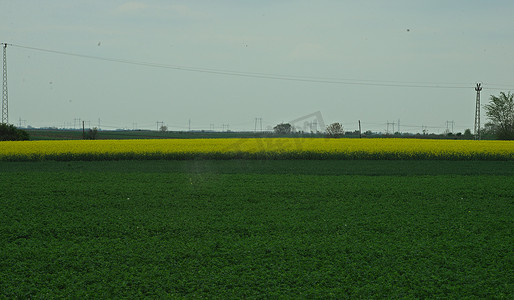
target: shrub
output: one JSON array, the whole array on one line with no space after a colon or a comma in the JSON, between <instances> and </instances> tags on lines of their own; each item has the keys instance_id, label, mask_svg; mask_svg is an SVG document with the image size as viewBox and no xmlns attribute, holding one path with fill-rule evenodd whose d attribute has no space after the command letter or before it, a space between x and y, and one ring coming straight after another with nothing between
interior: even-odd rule
<instances>
[{"instance_id":1,"label":"shrub","mask_svg":"<svg viewBox=\"0 0 514 300\"><path fill-rule=\"evenodd\" d=\"M0 125L0 141L15 141L28 140L29 136L27 132L23 130L19 129L18 129L14 126L10 124L7 124L3 123L1 124Z\"/></svg>"},{"instance_id":2,"label":"shrub","mask_svg":"<svg viewBox=\"0 0 514 300\"><path fill-rule=\"evenodd\" d=\"M282 123L277 125L273 128L275 133L278 134L290 134L292 130L292 128L291 124L287 123Z\"/></svg>"},{"instance_id":3,"label":"shrub","mask_svg":"<svg viewBox=\"0 0 514 300\"><path fill-rule=\"evenodd\" d=\"M98 132L98 130L96 127L92 129L88 129L90 130L85 134L84 139L86 139L95 140L97 136Z\"/></svg>"}]
</instances>

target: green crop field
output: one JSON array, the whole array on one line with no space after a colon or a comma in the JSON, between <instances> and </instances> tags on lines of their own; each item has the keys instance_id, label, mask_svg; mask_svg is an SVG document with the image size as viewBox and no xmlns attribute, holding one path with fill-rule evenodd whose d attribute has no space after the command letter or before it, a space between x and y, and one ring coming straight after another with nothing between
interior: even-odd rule
<instances>
[{"instance_id":1,"label":"green crop field","mask_svg":"<svg viewBox=\"0 0 514 300\"><path fill-rule=\"evenodd\" d=\"M209 138L255 138L272 137L276 136L270 132L231 132L203 131L166 131L166 132L151 130L101 130L97 132L96 139L186 139ZM31 140L79 140L83 139L85 134L90 130L88 129L84 130L58 129L28 129L26 130L29 135ZM281 136L285 137L323 137L323 134L290 134Z\"/></svg>"},{"instance_id":2,"label":"green crop field","mask_svg":"<svg viewBox=\"0 0 514 300\"><path fill-rule=\"evenodd\" d=\"M0 298L211 298L510 298L514 297L514 161L313 161L293 160L273 161L243 160L135 161L0 162Z\"/></svg>"}]
</instances>

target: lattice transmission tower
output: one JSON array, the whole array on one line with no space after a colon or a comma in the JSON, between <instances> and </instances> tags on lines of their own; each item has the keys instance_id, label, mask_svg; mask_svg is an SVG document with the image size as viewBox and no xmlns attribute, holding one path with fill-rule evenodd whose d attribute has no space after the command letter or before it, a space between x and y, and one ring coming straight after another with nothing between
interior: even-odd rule
<instances>
[{"instance_id":1,"label":"lattice transmission tower","mask_svg":"<svg viewBox=\"0 0 514 300\"><path fill-rule=\"evenodd\" d=\"M8 99L7 78L7 64L6 51L7 45L6 43L2 43L3 49L3 70L2 91L2 114L1 123L6 124L8 123Z\"/></svg>"},{"instance_id":2,"label":"lattice transmission tower","mask_svg":"<svg viewBox=\"0 0 514 300\"><path fill-rule=\"evenodd\" d=\"M479 140L481 139L480 128L480 92L482 89L481 83L477 83L475 89L476 93L477 91L476 98L476 108L475 115L474 132L474 136L475 140Z\"/></svg>"}]
</instances>

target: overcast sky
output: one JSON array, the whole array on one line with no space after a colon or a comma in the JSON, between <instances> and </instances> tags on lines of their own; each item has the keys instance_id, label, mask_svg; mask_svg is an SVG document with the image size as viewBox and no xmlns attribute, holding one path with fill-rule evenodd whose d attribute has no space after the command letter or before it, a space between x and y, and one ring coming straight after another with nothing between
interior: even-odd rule
<instances>
[{"instance_id":1,"label":"overcast sky","mask_svg":"<svg viewBox=\"0 0 514 300\"><path fill-rule=\"evenodd\" d=\"M514 90L514 0L348 1L343 0L177 1L114 1L0 0L0 42L14 44L7 47L7 55L10 123L35 126L74 127L80 119L103 129L140 128L156 129L157 121L162 121L172 130L187 130L191 120L191 129L255 130L255 118L261 118L264 128L320 111L326 124L341 122L347 130L356 130L360 119L364 130L385 131L388 123L400 121L401 131L420 132L425 125L432 132L444 132L448 121L454 121L454 132L473 129L475 105L475 82L483 82L482 103L487 102L490 95ZM482 111L482 125L486 121Z\"/></svg>"}]
</instances>

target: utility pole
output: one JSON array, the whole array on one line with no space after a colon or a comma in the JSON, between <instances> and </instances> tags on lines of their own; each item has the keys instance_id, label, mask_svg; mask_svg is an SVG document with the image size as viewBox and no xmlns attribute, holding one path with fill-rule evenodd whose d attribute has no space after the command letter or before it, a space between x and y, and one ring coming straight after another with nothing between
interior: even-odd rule
<instances>
[{"instance_id":1,"label":"utility pole","mask_svg":"<svg viewBox=\"0 0 514 300\"><path fill-rule=\"evenodd\" d=\"M359 138L362 138L361 121L359 119L358 123L359 125Z\"/></svg>"},{"instance_id":2,"label":"utility pole","mask_svg":"<svg viewBox=\"0 0 514 300\"><path fill-rule=\"evenodd\" d=\"M256 132L258 127L259 124L260 126L260 130L262 133L262 118L255 118L255 123L254 132Z\"/></svg>"},{"instance_id":3,"label":"utility pole","mask_svg":"<svg viewBox=\"0 0 514 300\"><path fill-rule=\"evenodd\" d=\"M188 131L191 131L191 119L189 119L189 122Z\"/></svg>"},{"instance_id":4,"label":"utility pole","mask_svg":"<svg viewBox=\"0 0 514 300\"><path fill-rule=\"evenodd\" d=\"M3 79L2 84L3 82L2 93L2 114L1 123L6 124L8 124L8 97L7 76L7 62L6 51L7 45L6 43L2 43L3 47Z\"/></svg>"},{"instance_id":5,"label":"utility pole","mask_svg":"<svg viewBox=\"0 0 514 300\"><path fill-rule=\"evenodd\" d=\"M453 120L451 121L446 121L446 129L447 133L453 133L454 129L454 122ZM450 123L451 125L451 130L450 132L449 125Z\"/></svg>"},{"instance_id":6,"label":"utility pole","mask_svg":"<svg viewBox=\"0 0 514 300\"><path fill-rule=\"evenodd\" d=\"M479 140L481 139L480 128L480 92L482 89L481 83L477 83L475 89L476 93L477 91L476 98L476 106L475 117L474 132L475 140Z\"/></svg>"},{"instance_id":7,"label":"utility pole","mask_svg":"<svg viewBox=\"0 0 514 300\"><path fill-rule=\"evenodd\" d=\"M27 120L22 120L21 116L19 119L19 127L22 128L26 127L26 124Z\"/></svg>"},{"instance_id":8,"label":"utility pole","mask_svg":"<svg viewBox=\"0 0 514 300\"><path fill-rule=\"evenodd\" d=\"M158 121L156 122L157 124L157 130L158 132L163 125L164 127L164 122L162 121ZM159 126L160 123L161 126Z\"/></svg>"},{"instance_id":9,"label":"utility pole","mask_svg":"<svg viewBox=\"0 0 514 300\"><path fill-rule=\"evenodd\" d=\"M389 134L389 125L392 125L393 136L394 134L394 127L395 123L393 122L391 122L391 123L387 121L387 127L386 134Z\"/></svg>"}]
</instances>

